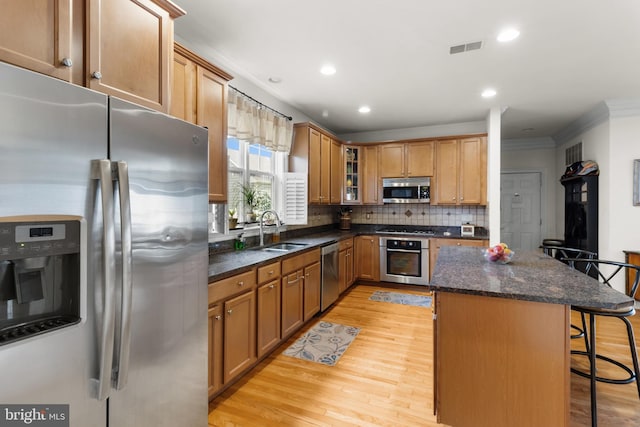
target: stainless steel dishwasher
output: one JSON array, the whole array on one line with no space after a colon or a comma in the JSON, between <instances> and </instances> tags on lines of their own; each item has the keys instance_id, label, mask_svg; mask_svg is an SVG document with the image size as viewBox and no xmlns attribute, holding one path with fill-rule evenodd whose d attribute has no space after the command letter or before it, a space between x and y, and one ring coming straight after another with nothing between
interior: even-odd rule
<instances>
[{"instance_id":1,"label":"stainless steel dishwasher","mask_svg":"<svg viewBox=\"0 0 640 427\"><path fill-rule=\"evenodd\" d=\"M339 296L338 256L338 244L335 243L321 248L321 264L322 268L321 275L321 297L320 301L321 305L321 311L325 311L332 303L336 301Z\"/></svg>"}]
</instances>

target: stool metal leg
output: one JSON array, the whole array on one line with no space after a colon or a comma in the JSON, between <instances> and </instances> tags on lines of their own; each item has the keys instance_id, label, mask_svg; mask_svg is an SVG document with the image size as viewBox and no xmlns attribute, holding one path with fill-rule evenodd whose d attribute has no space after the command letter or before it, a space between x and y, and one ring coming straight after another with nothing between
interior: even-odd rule
<instances>
[{"instance_id":1,"label":"stool metal leg","mask_svg":"<svg viewBox=\"0 0 640 427\"><path fill-rule=\"evenodd\" d=\"M631 354L634 368L634 375L639 397L640 397L640 373L637 350L635 343L635 338L633 328L630 322L627 318L621 318L625 323L627 331L630 347Z\"/></svg>"},{"instance_id":2,"label":"stool metal leg","mask_svg":"<svg viewBox=\"0 0 640 427\"><path fill-rule=\"evenodd\" d=\"M597 427L597 418L596 395L596 357L595 322L595 316L592 314L589 315L589 331L590 349L589 353L590 365L590 393L591 405L592 427Z\"/></svg>"}]
</instances>

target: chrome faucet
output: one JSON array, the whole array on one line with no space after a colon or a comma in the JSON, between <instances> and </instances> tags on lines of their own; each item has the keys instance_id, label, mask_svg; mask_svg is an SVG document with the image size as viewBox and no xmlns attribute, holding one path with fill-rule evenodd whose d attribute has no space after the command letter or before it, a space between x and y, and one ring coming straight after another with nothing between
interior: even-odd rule
<instances>
[{"instance_id":1,"label":"chrome faucet","mask_svg":"<svg viewBox=\"0 0 640 427\"><path fill-rule=\"evenodd\" d=\"M276 211L272 210L266 210L261 214L259 223L260 225L260 233L259 238L260 242L260 246L264 246L264 232L263 228L264 218L265 214L270 213L271 213L276 216L275 217L277 222L277 228L276 233L279 237L279 227L282 225L278 215Z\"/></svg>"}]
</instances>

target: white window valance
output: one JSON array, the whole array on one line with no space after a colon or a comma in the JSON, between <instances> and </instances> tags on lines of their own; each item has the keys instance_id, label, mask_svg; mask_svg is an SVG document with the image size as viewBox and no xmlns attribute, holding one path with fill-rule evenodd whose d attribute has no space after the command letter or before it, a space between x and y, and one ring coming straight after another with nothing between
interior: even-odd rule
<instances>
[{"instance_id":1,"label":"white window valance","mask_svg":"<svg viewBox=\"0 0 640 427\"><path fill-rule=\"evenodd\" d=\"M236 138L265 146L271 150L289 153L291 147L293 134L293 125L292 121L244 95L233 88L229 88L228 100L228 135Z\"/></svg>"}]
</instances>

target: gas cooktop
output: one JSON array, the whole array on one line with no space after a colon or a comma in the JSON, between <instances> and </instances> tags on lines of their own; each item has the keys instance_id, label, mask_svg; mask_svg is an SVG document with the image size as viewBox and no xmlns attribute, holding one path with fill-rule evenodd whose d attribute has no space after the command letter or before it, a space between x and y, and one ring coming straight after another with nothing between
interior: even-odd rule
<instances>
[{"instance_id":1,"label":"gas cooktop","mask_svg":"<svg viewBox=\"0 0 640 427\"><path fill-rule=\"evenodd\" d=\"M414 234L432 236L436 236L436 231L429 229L420 229L400 227L386 227L388 228L383 228L377 231L378 233L393 234Z\"/></svg>"}]
</instances>

